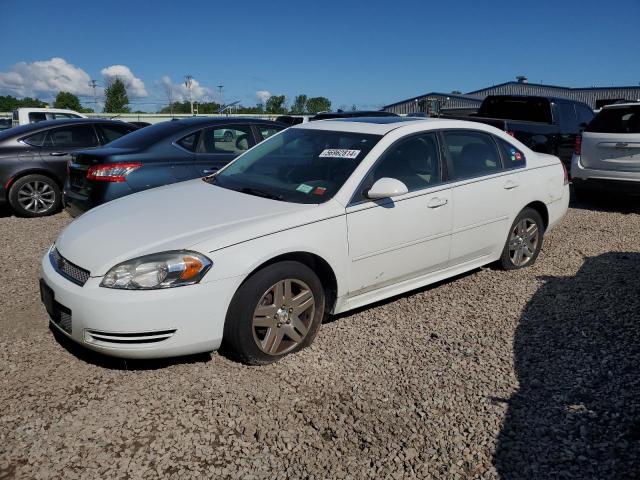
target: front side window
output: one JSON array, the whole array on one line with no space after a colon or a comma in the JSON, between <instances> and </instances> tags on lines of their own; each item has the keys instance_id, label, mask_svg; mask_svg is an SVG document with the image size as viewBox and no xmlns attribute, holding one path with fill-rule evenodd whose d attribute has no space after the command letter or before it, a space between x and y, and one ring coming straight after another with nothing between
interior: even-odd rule
<instances>
[{"instance_id":1,"label":"front side window","mask_svg":"<svg viewBox=\"0 0 640 480\"><path fill-rule=\"evenodd\" d=\"M382 136L358 133L298 128L290 128L279 135L269 138L242 156L208 180L211 184L253 195L295 203L323 203L333 197L351 175L355 169L378 142Z\"/></svg>"},{"instance_id":2,"label":"front side window","mask_svg":"<svg viewBox=\"0 0 640 480\"><path fill-rule=\"evenodd\" d=\"M495 143L490 135L482 132L466 131L447 131L443 132L443 136L445 143L445 147L449 155L452 165L453 170L452 175L455 180L491 174L498 172L502 169L501 160Z\"/></svg>"},{"instance_id":3,"label":"front side window","mask_svg":"<svg viewBox=\"0 0 640 480\"><path fill-rule=\"evenodd\" d=\"M50 130L48 140L53 147L72 148L83 148L94 147L98 145L98 141L92 125L71 125Z\"/></svg>"},{"instance_id":4,"label":"front side window","mask_svg":"<svg viewBox=\"0 0 640 480\"><path fill-rule=\"evenodd\" d=\"M253 144L251 129L249 126L232 126L227 127L212 127L202 130L196 147L196 153L205 153L210 154L214 153L223 154L239 154L249 149Z\"/></svg>"},{"instance_id":5,"label":"front side window","mask_svg":"<svg viewBox=\"0 0 640 480\"><path fill-rule=\"evenodd\" d=\"M385 177L396 179L404 183L410 192L431 187L441 182L441 172L436 133L426 133L398 141L386 151L379 162L373 167L364 184L369 187L378 180Z\"/></svg>"}]
</instances>

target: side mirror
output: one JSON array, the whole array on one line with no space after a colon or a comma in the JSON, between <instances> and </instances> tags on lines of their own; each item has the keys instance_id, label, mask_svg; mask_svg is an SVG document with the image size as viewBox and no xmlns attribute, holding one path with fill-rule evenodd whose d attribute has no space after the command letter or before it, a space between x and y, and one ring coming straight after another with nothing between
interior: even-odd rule
<instances>
[{"instance_id":1,"label":"side mirror","mask_svg":"<svg viewBox=\"0 0 640 480\"><path fill-rule=\"evenodd\" d=\"M402 182L393 178L384 177L377 180L367 192L366 197L373 200L393 197L402 195L408 192L407 186Z\"/></svg>"}]
</instances>

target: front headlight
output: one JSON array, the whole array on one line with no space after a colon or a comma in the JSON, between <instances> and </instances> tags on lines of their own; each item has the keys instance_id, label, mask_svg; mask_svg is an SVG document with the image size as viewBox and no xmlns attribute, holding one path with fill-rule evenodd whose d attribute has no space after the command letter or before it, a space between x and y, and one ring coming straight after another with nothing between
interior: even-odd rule
<instances>
[{"instance_id":1,"label":"front headlight","mask_svg":"<svg viewBox=\"0 0 640 480\"><path fill-rule=\"evenodd\" d=\"M168 288L193 284L199 282L212 265L212 261L200 253L189 251L170 251L145 256L130 260L119 264L110 269L102 280L100 286L108 288L139 290Z\"/></svg>"}]
</instances>

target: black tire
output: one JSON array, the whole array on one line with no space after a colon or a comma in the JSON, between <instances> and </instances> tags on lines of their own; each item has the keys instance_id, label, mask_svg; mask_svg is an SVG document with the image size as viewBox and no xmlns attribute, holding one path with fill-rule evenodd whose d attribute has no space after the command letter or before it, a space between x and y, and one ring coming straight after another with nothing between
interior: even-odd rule
<instances>
[{"instance_id":1,"label":"black tire","mask_svg":"<svg viewBox=\"0 0 640 480\"><path fill-rule=\"evenodd\" d=\"M529 208L525 208L517 216L509 230L500 260L498 262L499 266L505 270L513 270L528 267L534 264L542 248L544 233L544 222L540 214L535 209ZM537 235L535 246L531 248L532 243L530 237L528 242L524 235L517 235L517 229L521 226L523 221L529 226L535 223ZM518 249L523 248L522 260L524 263L518 262L518 254L512 247ZM523 252L530 251L531 255Z\"/></svg>"},{"instance_id":2,"label":"black tire","mask_svg":"<svg viewBox=\"0 0 640 480\"><path fill-rule=\"evenodd\" d=\"M50 215L57 212L60 208L61 204L61 192L57 183L50 177L38 174L31 174L20 178L14 182L10 188L8 196L9 203L16 214L23 217L40 217ZM33 199L33 206L29 207L30 203L27 203L26 196L30 191L37 191L40 196Z\"/></svg>"},{"instance_id":3,"label":"black tire","mask_svg":"<svg viewBox=\"0 0 640 480\"><path fill-rule=\"evenodd\" d=\"M223 338L223 344L224 350L243 363L254 365L262 365L272 363L289 354L294 353L310 345L315 337L323 319L325 306L325 296L323 287L320 280L313 270L301 263L294 261L284 261L267 266L255 273L244 282L233 297L226 316ZM280 328L280 323L273 327L260 327L254 326L254 313L259 304L270 292L270 288L289 279L300 282L308 286L314 301L313 314L307 311L306 325L307 329L306 333L297 344L284 334L281 346L291 349L284 352L265 353L258 344L260 340L259 333L264 330L264 343L271 330L277 332L281 328L291 328L288 321ZM268 308L275 308L271 305L261 304ZM273 305L277 303L274 298ZM272 317L277 318L278 313Z\"/></svg>"}]
</instances>

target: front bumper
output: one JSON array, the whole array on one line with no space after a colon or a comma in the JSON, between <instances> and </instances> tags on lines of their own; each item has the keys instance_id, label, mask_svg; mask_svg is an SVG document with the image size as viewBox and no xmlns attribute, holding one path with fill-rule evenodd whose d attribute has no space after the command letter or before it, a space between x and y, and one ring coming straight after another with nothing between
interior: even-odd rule
<instances>
[{"instance_id":1,"label":"front bumper","mask_svg":"<svg viewBox=\"0 0 640 480\"><path fill-rule=\"evenodd\" d=\"M57 309L64 311L70 318L64 317L64 323L52 319L51 324L63 334L78 344L95 351L112 356L126 358L161 358L213 351L221 344L227 308L239 283L239 279L233 278L181 287L157 290L137 291L118 290L99 287L102 277L92 277L82 286L73 283L59 274L52 266L47 252L42 261L42 281L51 289Z\"/></svg>"}]
</instances>

